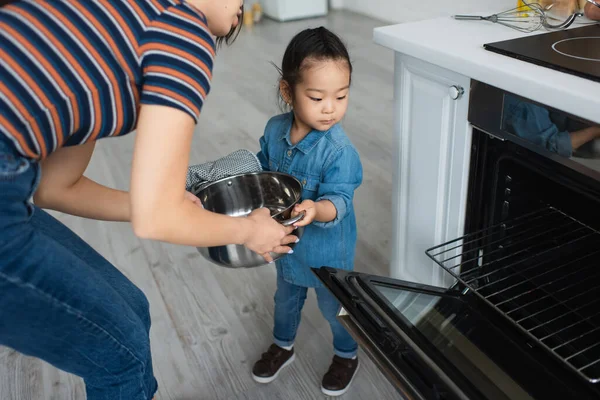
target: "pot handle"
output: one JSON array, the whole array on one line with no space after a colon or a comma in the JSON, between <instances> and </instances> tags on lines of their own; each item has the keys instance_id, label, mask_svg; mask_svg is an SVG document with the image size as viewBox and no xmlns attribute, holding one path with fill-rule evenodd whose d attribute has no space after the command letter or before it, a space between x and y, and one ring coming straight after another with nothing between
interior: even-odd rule
<instances>
[{"instance_id":1,"label":"pot handle","mask_svg":"<svg viewBox=\"0 0 600 400\"><path fill-rule=\"evenodd\" d=\"M302 211L301 213L296 216L286 220L280 222L282 225L287 227L296 223L303 219L305 215L305 211Z\"/></svg>"}]
</instances>

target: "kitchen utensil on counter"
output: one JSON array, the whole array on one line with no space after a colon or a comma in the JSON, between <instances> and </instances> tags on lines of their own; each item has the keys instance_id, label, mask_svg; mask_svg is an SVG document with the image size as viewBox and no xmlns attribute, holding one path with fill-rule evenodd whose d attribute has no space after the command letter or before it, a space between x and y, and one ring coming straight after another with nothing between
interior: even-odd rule
<instances>
[{"instance_id":1,"label":"kitchen utensil on counter","mask_svg":"<svg viewBox=\"0 0 600 400\"><path fill-rule=\"evenodd\" d=\"M460 20L484 20L503 25L522 32L533 32L539 29L543 26L545 15L542 7L536 3L531 3L502 12L488 16L466 15L455 15L453 19Z\"/></svg>"},{"instance_id":2,"label":"kitchen utensil on counter","mask_svg":"<svg viewBox=\"0 0 600 400\"><path fill-rule=\"evenodd\" d=\"M192 188L191 192L199 198L206 210L235 217L245 217L258 208L265 207L269 209L273 218L286 226L292 225L302 219L304 214L291 218L293 207L301 201L302 185L297 179L288 174L264 171L233 176L210 183ZM197 247L198 251L209 261L222 266L232 268L250 268L266 264L264 258L242 245L225 245L227 246L203 247ZM293 233L300 238L304 229L300 227ZM274 260L280 259L284 254L270 253ZM295 244L291 244L292 249Z\"/></svg>"},{"instance_id":3,"label":"kitchen utensil on counter","mask_svg":"<svg viewBox=\"0 0 600 400\"><path fill-rule=\"evenodd\" d=\"M466 15L455 15L454 18L458 20L484 20L503 25L522 32L528 33L536 31L543 27L548 30L556 30L565 29L572 25L576 18L584 15L580 12L575 12L568 16L566 19L562 20L556 16L550 14L555 4L551 3L545 7L537 3L529 2L522 0L523 5L514 8L509 10L488 16ZM548 21L557 20L561 22L554 24Z\"/></svg>"}]
</instances>

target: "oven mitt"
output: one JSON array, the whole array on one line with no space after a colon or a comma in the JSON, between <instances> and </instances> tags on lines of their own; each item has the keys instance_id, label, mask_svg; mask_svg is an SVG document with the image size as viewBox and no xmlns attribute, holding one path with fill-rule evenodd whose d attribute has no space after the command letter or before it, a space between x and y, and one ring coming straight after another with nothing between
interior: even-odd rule
<instances>
[{"instance_id":1,"label":"oven mitt","mask_svg":"<svg viewBox=\"0 0 600 400\"><path fill-rule=\"evenodd\" d=\"M189 166L186 181L186 190L190 191L192 188L231 176L246 173L261 172L262 168L260 162L254 153L248 150L241 149L217 160L195 165Z\"/></svg>"}]
</instances>

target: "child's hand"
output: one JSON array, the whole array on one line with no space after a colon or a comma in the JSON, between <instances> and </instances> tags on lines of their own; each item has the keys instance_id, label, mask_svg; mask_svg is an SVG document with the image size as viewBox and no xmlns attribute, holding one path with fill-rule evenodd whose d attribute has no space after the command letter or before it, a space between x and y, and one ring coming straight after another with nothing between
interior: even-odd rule
<instances>
[{"instance_id":1,"label":"child's hand","mask_svg":"<svg viewBox=\"0 0 600 400\"><path fill-rule=\"evenodd\" d=\"M292 211L292 217L295 217L303 211L306 212L304 216L301 220L294 224L295 227L301 227L306 226L312 223L316 217L317 211L315 204L312 200L305 200L301 203L296 205Z\"/></svg>"}]
</instances>

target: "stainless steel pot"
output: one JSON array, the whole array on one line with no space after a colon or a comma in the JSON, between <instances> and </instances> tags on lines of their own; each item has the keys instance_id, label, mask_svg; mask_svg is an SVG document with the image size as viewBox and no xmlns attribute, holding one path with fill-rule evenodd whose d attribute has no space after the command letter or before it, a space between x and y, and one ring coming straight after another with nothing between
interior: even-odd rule
<instances>
[{"instance_id":1,"label":"stainless steel pot","mask_svg":"<svg viewBox=\"0 0 600 400\"><path fill-rule=\"evenodd\" d=\"M302 218L303 214L290 218L293 207L301 201L302 185L297 179L288 174L273 172L258 172L238 175L216 181L209 184L192 188L191 192L199 198L206 210L235 217L241 217L246 216L256 209L265 207L269 209L273 218L286 226L292 225ZM198 251L208 260L222 266L232 268L248 268L262 265L266 263L263 257L241 245L226 245L213 247L197 247ZM280 259L284 254L270 253L274 260ZM298 228L294 234L301 238L304 228ZM295 244L291 244L292 249Z\"/></svg>"}]
</instances>

